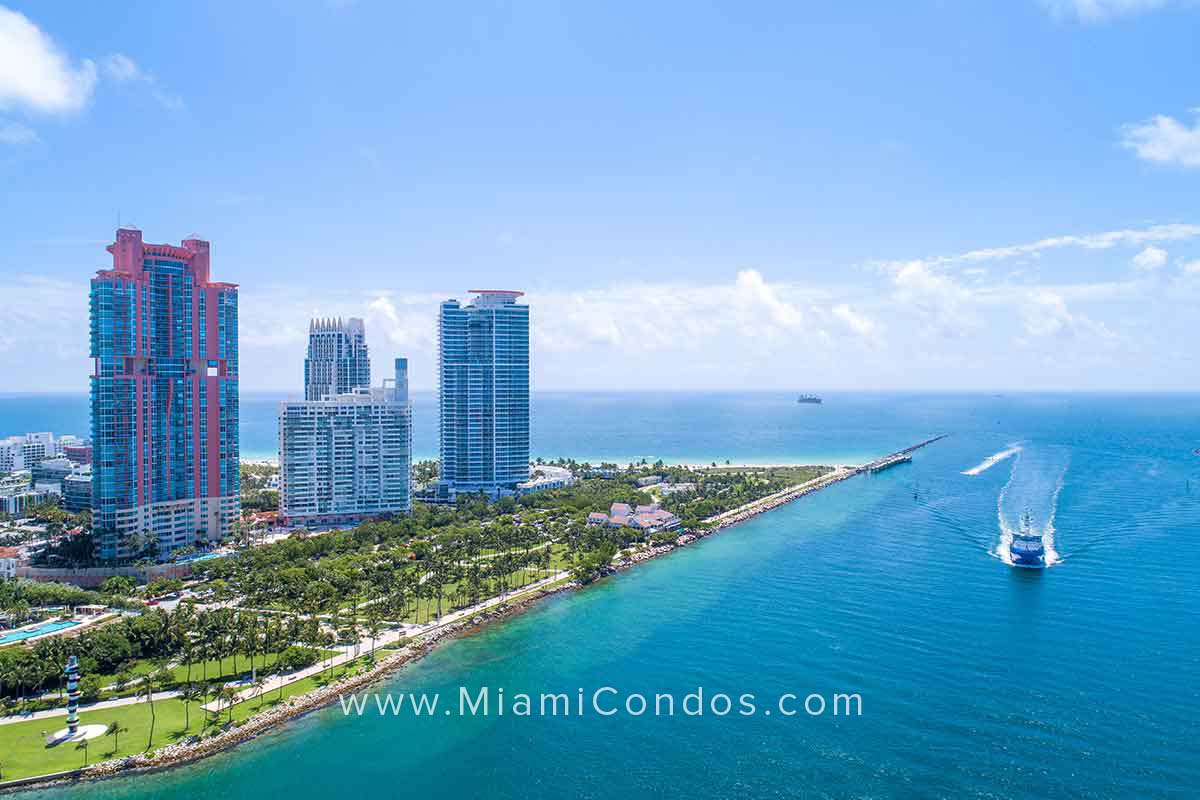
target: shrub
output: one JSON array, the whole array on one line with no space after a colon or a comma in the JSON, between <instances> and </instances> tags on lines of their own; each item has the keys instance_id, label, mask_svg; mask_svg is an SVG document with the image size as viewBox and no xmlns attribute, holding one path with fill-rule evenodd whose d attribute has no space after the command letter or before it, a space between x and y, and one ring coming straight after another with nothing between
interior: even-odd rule
<instances>
[{"instance_id":1,"label":"shrub","mask_svg":"<svg viewBox=\"0 0 1200 800\"><path fill-rule=\"evenodd\" d=\"M291 645L281 652L277 663L287 671L295 671L310 666L318 661L320 655L315 649L296 645Z\"/></svg>"},{"instance_id":2,"label":"shrub","mask_svg":"<svg viewBox=\"0 0 1200 800\"><path fill-rule=\"evenodd\" d=\"M100 698L101 686L99 678L95 675L84 675L79 681L79 689L81 696L81 702L88 703L96 701Z\"/></svg>"}]
</instances>

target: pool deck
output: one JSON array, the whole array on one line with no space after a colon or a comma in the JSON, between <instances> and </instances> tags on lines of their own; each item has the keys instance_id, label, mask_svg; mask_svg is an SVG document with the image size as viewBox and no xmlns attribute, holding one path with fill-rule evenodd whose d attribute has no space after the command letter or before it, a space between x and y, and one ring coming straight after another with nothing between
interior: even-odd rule
<instances>
[{"instance_id":1,"label":"pool deck","mask_svg":"<svg viewBox=\"0 0 1200 800\"><path fill-rule=\"evenodd\" d=\"M75 634L100 622L110 620L115 614L110 612L93 617L86 617L82 619L72 618L72 624L58 627L51 630L19 638L6 640L5 637L24 632L38 629L57 622L49 623L45 621L4 632L0 637L0 648L10 647L15 645L32 643L47 638L67 633Z\"/></svg>"}]
</instances>

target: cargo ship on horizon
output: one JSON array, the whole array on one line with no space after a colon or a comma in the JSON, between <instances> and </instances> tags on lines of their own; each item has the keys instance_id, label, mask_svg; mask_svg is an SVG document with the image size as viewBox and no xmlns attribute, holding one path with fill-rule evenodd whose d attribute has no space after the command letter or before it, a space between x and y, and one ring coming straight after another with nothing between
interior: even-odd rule
<instances>
[{"instance_id":1,"label":"cargo ship on horizon","mask_svg":"<svg viewBox=\"0 0 1200 800\"><path fill-rule=\"evenodd\" d=\"M823 399L819 396L811 394L801 394L797 400L797 404L823 404Z\"/></svg>"}]
</instances>

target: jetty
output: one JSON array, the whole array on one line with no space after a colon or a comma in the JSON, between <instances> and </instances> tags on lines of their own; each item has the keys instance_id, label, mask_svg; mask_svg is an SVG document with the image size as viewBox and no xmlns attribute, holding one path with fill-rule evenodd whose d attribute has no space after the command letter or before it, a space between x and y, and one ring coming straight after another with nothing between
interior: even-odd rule
<instances>
[{"instance_id":1,"label":"jetty","mask_svg":"<svg viewBox=\"0 0 1200 800\"><path fill-rule=\"evenodd\" d=\"M705 519L703 523L713 526L709 532L715 532L739 523L831 485L864 473L874 474L901 463L912 461L912 453L945 438L949 434L940 434L866 464L855 466L839 466L830 472L803 484L786 488L780 491L739 507Z\"/></svg>"},{"instance_id":2,"label":"jetty","mask_svg":"<svg viewBox=\"0 0 1200 800\"><path fill-rule=\"evenodd\" d=\"M867 472L874 474L903 463L907 463L912 461L912 457L911 453L896 453L879 460L872 462L864 467Z\"/></svg>"}]
</instances>

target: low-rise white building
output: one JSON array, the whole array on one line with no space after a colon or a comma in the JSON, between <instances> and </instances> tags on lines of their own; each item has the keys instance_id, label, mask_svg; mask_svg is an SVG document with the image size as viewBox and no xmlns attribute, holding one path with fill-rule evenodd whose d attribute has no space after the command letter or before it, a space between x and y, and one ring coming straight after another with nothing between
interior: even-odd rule
<instances>
[{"instance_id":1,"label":"low-rise white building","mask_svg":"<svg viewBox=\"0 0 1200 800\"><path fill-rule=\"evenodd\" d=\"M15 577L17 568L21 561L20 552L17 548L0 548L0 579L7 580Z\"/></svg>"},{"instance_id":2,"label":"low-rise white building","mask_svg":"<svg viewBox=\"0 0 1200 800\"><path fill-rule=\"evenodd\" d=\"M61 495L61 484L41 484L33 486L30 473L26 470L21 470L0 480L0 511L11 516L17 516L37 506L47 502L57 502Z\"/></svg>"},{"instance_id":3,"label":"low-rise white building","mask_svg":"<svg viewBox=\"0 0 1200 800\"><path fill-rule=\"evenodd\" d=\"M574 484L577 481L570 470L562 467L546 465L531 466L531 479L517 484L517 494L524 494L566 487Z\"/></svg>"},{"instance_id":4,"label":"low-rise white building","mask_svg":"<svg viewBox=\"0 0 1200 800\"><path fill-rule=\"evenodd\" d=\"M29 468L48 458L53 458L58 454L53 434L49 432L33 432L0 440L0 473L6 473Z\"/></svg>"}]
</instances>

